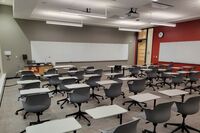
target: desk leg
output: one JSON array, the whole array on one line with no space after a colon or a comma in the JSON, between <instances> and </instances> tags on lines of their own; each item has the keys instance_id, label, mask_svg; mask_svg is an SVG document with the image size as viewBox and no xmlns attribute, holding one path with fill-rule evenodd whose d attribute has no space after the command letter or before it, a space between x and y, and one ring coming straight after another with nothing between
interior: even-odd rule
<instances>
[{"instance_id":1,"label":"desk leg","mask_svg":"<svg viewBox=\"0 0 200 133\"><path fill-rule=\"evenodd\" d=\"M156 100L154 100L154 109L156 105Z\"/></svg>"},{"instance_id":2,"label":"desk leg","mask_svg":"<svg viewBox=\"0 0 200 133\"><path fill-rule=\"evenodd\" d=\"M120 118L120 126L122 123L122 114L119 114Z\"/></svg>"},{"instance_id":3,"label":"desk leg","mask_svg":"<svg viewBox=\"0 0 200 133\"><path fill-rule=\"evenodd\" d=\"M123 75L125 75L125 68L123 68Z\"/></svg>"},{"instance_id":4,"label":"desk leg","mask_svg":"<svg viewBox=\"0 0 200 133\"><path fill-rule=\"evenodd\" d=\"M181 99L183 103L184 101L184 96L186 95L181 95Z\"/></svg>"},{"instance_id":5,"label":"desk leg","mask_svg":"<svg viewBox=\"0 0 200 133\"><path fill-rule=\"evenodd\" d=\"M76 133L76 129L75 131L72 132L75 133Z\"/></svg>"},{"instance_id":6,"label":"desk leg","mask_svg":"<svg viewBox=\"0 0 200 133\"><path fill-rule=\"evenodd\" d=\"M113 73L113 68L111 68L111 73Z\"/></svg>"}]
</instances>

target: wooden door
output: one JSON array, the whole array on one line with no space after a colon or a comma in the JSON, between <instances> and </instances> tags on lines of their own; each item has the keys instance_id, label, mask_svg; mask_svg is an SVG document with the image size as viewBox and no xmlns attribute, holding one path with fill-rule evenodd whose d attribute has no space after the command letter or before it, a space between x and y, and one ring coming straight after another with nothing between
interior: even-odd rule
<instances>
[{"instance_id":1,"label":"wooden door","mask_svg":"<svg viewBox=\"0 0 200 133\"><path fill-rule=\"evenodd\" d=\"M145 63L146 58L145 60L146 56L146 40L140 40L142 41L138 42L137 55L137 64L140 65L144 65Z\"/></svg>"}]
</instances>

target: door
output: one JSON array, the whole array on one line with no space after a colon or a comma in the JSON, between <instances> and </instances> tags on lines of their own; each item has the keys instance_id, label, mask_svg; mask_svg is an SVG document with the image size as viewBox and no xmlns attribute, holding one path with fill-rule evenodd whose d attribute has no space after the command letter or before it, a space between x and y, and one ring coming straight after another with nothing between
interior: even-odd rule
<instances>
[{"instance_id":1,"label":"door","mask_svg":"<svg viewBox=\"0 0 200 133\"><path fill-rule=\"evenodd\" d=\"M141 40L138 42L137 55L137 65L144 65L146 60L146 40Z\"/></svg>"}]
</instances>

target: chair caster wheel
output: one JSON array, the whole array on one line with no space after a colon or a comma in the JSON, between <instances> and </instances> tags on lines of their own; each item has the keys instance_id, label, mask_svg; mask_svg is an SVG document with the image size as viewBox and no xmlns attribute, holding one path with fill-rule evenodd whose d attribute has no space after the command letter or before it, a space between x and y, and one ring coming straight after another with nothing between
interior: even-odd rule
<instances>
[{"instance_id":1,"label":"chair caster wheel","mask_svg":"<svg viewBox=\"0 0 200 133\"><path fill-rule=\"evenodd\" d=\"M91 123L87 124L89 126L92 124L89 124Z\"/></svg>"},{"instance_id":2,"label":"chair caster wheel","mask_svg":"<svg viewBox=\"0 0 200 133\"><path fill-rule=\"evenodd\" d=\"M103 100L104 100L103 96L102 99Z\"/></svg>"},{"instance_id":3,"label":"chair caster wheel","mask_svg":"<svg viewBox=\"0 0 200 133\"><path fill-rule=\"evenodd\" d=\"M147 104L145 104L144 107L147 107Z\"/></svg>"},{"instance_id":4,"label":"chair caster wheel","mask_svg":"<svg viewBox=\"0 0 200 133\"><path fill-rule=\"evenodd\" d=\"M27 117L23 117L24 121L26 118Z\"/></svg>"},{"instance_id":5,"label":"chair caster wheel","mask_svg":"<svg viewBox=\"0 0 200 133\"><path fill-rule=\"evenodd\" d=\"M125 103L122 103L122 105L125 105Z\"/></svg>"},{"instance_id":6,"label":"chair caster wheel","mask_svg":"<svg viewBox=\"0 0 200 133\"><path fill-rule=\"evenodd\" d=\"M167 124L162 125L166 128L167 128Z\"/></svg>"},{"instance_id":7,"label":"chair caster wheel","mask_svg":"<svg viewBox=\"0 0 200 133\"><path fill-rule=\"evenodd\" d=\"M145 110L141 109L141 113L142 112Z\"/></svg>"},{"instance_id":8,"label":"chair caster wheel","mask_svg":"<svg viewBox=\"0 0 200 133\"><path fill-rule=\"evenodd\" d=\"M61 103L57 102L57 106L58 105Z\"/></svg>"},{"instance_id":9,"label":"chair caster wheel","mask_svg":"<svg viewBox=\"0 0 200 133\"><path fill-rule=\"evenodd\" d=\"M15 112L15 115L18 115L18 112Z\"/></svg>"},{"instance_id":10,"label":"chair caster wheel","mask_svg":"<svg viewBox=\"0 0 200 133\"><path fill-rule=\"evenodd\" d=\"M132 109L128 108L128 112L129 111Z\"/></svg>"},{"instance_id":11,"label":"chair caster wheel","mask_svg":"<svg viewBox=\"0 0 200 133\"><path fill-rule=\"evenodd\" d=\"M77 108L77 106L73 106L76 108Z\"/></svg>"},{"instance_id":12,"label":"chair caster wheel","mask_svg":"<svg viewBox=\"0 0 200 133\"><path fill-rule=\"evenodd\" d=\"M145 129L144 131L143 129L142 133L146 133Z\"/></svg>"},{"instance_id":13,"label":"chair caster wheel","mask_svg":"<svg viewBox=\"0 0 200 133\"><path fill-rule=\"evenodd\" d=\"M125 98L125 96L122 97Z\"/></svg>"},{"instance_id":14,"label":"chair caster wheel","mask_svg":"<svg viewBox=\"0 0 200 133\"><path fill-rule=\"evenodd\" d=\"M62 109L65 107L60 107Z\"/></svg>"}]
</instances>

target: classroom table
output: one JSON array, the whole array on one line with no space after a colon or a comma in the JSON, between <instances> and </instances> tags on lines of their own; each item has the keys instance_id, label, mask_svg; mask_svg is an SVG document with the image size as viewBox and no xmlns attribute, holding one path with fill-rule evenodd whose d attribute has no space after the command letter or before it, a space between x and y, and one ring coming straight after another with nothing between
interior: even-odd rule
<instances>
[{"instance_id":1,"label":"classroom table","mask_svg":"<svg viewBox=\"0 0 200 133\"><path fill-rule=\"evenodd\" d=\"M24 96L28 95L37 94L49 93L50 91L50 89L48 88L34 88L32 89L20 90L20 96Z\"/></svg>"},{"instance_id":2,"label":"classroom table","mask_svg":"<svg viewBox=\"0 0 200 133\"><path fill-rule=\"evenodd\" d=\"M142 78L130 77L123 77L121 78L118 79L124 81L129 81L140 80Z\"/></svg>"},{"instance_id":3,"label":"classroom table","mask_svg":"<svg viewBox=\"0 0 200 133\"><path fill-rule=\"evenodd\" d=\"M76 66L73 65L57 65L53 67L57 69L66 68L72 68Z\"/></svg>"},{"instance_id":4,"label":"classroom table","mask_svg":"<svg viewBox=\"0 0 200 133\"><path fill-rule=\"evenodd\" d=\"M111 84L118 83L117 81L113 80L103 80L95 82L101 86L104 86L104 89L108 89Z\"/></svg>"},{"instance_id":5,"label":"classroom table","mask_svg":"<svg viewBox=\"0 0 200 133\"><path fill-rule=\"evenodd\" d=\"M69 118L60 119L58 120L54 120L35 125L26 127L26 133L65 133L72 132L76 133L76 130L78 130L82 128L78 121L73 117L69 117Z\"/></svg>"},{"instance_id":6,"label":"classroom table","mask_svg":"<svg viewBox=\"0 0 200 133\"><path fill-rule=\"evenodd\" d=\"M162 97L149 93L142 93L140 94L129 96L129 98L137 102L142 103L149 101L154 100L154 108L156 105L156 100Z\"/></svg>"},{"instance_id":7,"label":"classroom table","mask_svg":"<svg viewBox=\"0 0 200 133\"><path fill-rule=\"evenodd\" d=\"M42 76L45 78L49 78L54 76L58 76L60 74L46 74Z\"/></svg>"},{"instance_id":8,"label":"classroom table","mask_svg":"<svg viewBox=\"0 0 200 133\"><path fill-rule=\"evenodd\" d=\"M98 107L91 109L86 110L84 111L94 119L99 119L113 116L117 115L118 116L119 114L120 120L120 124L122 124L122 114L127 113L125 112L129 112L127 110L117 105L107 105L109 106L104 106Z\"/></svg>"},{"instance_id":9,"label":"classroom table","mask_svg":"<svg viewBox=\"0 0 200 133\"><path fill-rule=\"evenodd\" d=\"M68 76L66 77L59 77L59 80L72 79L77 79L77 77L73 76Z\"/></svg>"},{"instance_id":10,"label":"classroom table","mask_svg":"<svg viewBox=\"0 0 200 133\"><path fill-rule=\"evenodd\" d=\"M170 97L181 96L182 102L184 102L184 96L187 94L189 94L189 92L177 89L172 89L174 90L168 89L170 90L157 91L160 93Z\"/></svg>"},{"instance_id":11,"label":"classroom table","mask_svg":"<svg viewBox=\"0 0 200 133\"><path fill-rule=\"evenodd\" d=\"M125 69L127 69L131 67L130 65L121 65L123 73L124 76L125 72ZM115 65L111 65L113 66L106 66L110 68L111 68L111 73L113 73Z\"/></svg>"},{"instance_id":12,"label":"classroom table","mask_svg":"<svg viewBox=\"0 0 200 133\"><path fill-rule=\"evenodd\" d=\"M172 76L178 75L180 73L174 72L164 72L164 74Z\"/></svg>"},{"instance_id":13,"label":"classroom table","mask_svg":"<svg viewBox=\"0 0 200 133\"><path fill-rule=\"evenodd\" d=\"M42 82L39 80L21 80L17 81L17 84L20 85L24 85L28 84Z\"/></svg>"},{"instance_id":14,"label":"classroom table","mask_svg":"<svg viewBox=\"0 0 200 133\"><path fill-rule=\"evenodd\" d=\"M88 85L83 83L81 84L76 83L78 84L75 84L65 85L65 87L71 90L82 88L91 87Z\"/></svg>"},{"instance_id":15,"label":"classroom table","mask_svg":"<svg viewBox=\"0 0 200 133\"><path fill-rule=\"evenodd\" d=\"M166 69L158 69L158 72L166 72L168 70Z\"/></svg>"},{"instance_id":16,"label":"classroom table","mask_svg":"<svg viewBox=\"0 0 200 133\"><path fill-rule=\"evenodd\" d=\"M191 72L189 71L177 71L177 73L184 74L189 74Z\"/></svg>"},{"instance_id":17,"label":"classroom table","mask_svg":"<svg viewBox=\"0 0 200 133\"><path fill-rule=\"evenodd\" d=\"M88 78L97 76L101 76L98 74L87 74L83 75L85 77L83 78Z\"/></svg>"}]
</instances>

